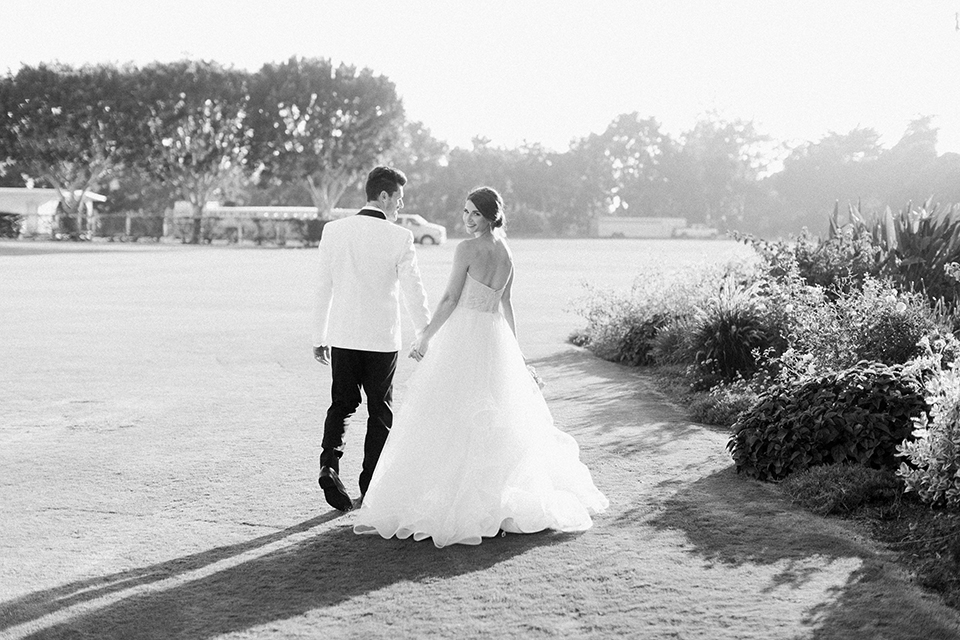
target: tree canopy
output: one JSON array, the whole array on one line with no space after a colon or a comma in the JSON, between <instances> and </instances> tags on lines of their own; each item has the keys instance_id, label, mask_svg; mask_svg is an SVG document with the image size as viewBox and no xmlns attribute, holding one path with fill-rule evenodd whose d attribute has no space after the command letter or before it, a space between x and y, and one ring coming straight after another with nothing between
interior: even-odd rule
<instances>
[{"instance_id":1,"label":"tree canopy","mask_svg":"<svg viewBox=\"0 0 960 640\"><path fill-rule=\"evenodd\" d=\"M336 67L327 59L294 57L280 64L265 64L251 80L250 95L251 159L262 166L263 179L276 182L301 181L305 183L321 216L330 212L346 189L372 168L373 164L398 142L404 118L404 111L393 82L368 70L342 64Z\"/></svg>"},{"instance_id":2,"label":"tree canopy","mask_svg":"<svg viewBox=\"0 0 960 640\"><path fill-rule=\"evenodd\" d=\"M130 140L136 104L131 90L129 70L105 65L76 68L59 64L42 64L36 67L23 66L17 73L0 78L0 160L9 165L16 164L17 170L58 189L65 211L75 214L79 211L83 195L116 170L129 155L123 141Z\"/></svg>"},{"instance_id":3,"label":"tree canopy","mask_svg":"<svg viewBox=\"0 0 960 640\"><path fill-rule=\"evenodd\" d=\"M15 186L28 180L60 189L65 211L78 211L82 192L110 186L111 207L166 208L174 200L189 200L193 209L193 241L199 240L205 202L214 199L243 203L298 205L312 203L325 218L336 205L363 203L362 178L377 163L392 163L408 173L406 207L457 230L465 195L483 183L497 188L505 198L511 233L585 236L600 215L682 217L689 222L774 236L798 233L803 226L822 233L835 203L858 205L861 212L903 207L909 201L960 202L960 153L936 154L937 128L929 115L913 120L897 143L885 148L877 131L865 126L787 147L759 131L751 121L705 113L686 131L671 136L656 118L636 111L615 116L604 131L577 138L563 151L535 144L503 149L478 136L469 148L453 148L434 137L425 122L408 122L394 84L381 74L324 59L294 57L247 73L210 62L187 60L136 67L42 64L0 77L0 185ZM782 166L771 172L772 150L782 149Z\"/></svg>"}]
</instances>

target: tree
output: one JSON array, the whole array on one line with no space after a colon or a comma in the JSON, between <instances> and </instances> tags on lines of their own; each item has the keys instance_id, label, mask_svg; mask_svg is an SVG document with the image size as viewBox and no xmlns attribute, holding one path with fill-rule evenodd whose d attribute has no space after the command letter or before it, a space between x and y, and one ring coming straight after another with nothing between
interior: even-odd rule
<instances>
[{"instance_id":1,"label":"tree","mask_svg":"<svg viewBox=\"0 0 960 640\"><path fill-rule=\"evenodd\" d=\"M674 192L686 217L706 224L727 228L744 219L747 200L755 195L759 176L766 167L765 147L770 143L769 137L759 133L751 122L738 119L725 120L713 112L699 119L694 128L681 136L682 146L681 169L675 173L679 188Z\"/></svg>"},{"instance_id":2,"label":"tree","mask_svg":"<svg viewBox=\"0 0 960 640\"><path fill-rule=\"evenodd\" d=\"M960 154L952 152L941 154L929 168L925 176L929 186L929 193L934 197L935 201L946 203L960 203Z\"/></svg>"},{"instance_id":3,"label":"tree","mask_svg":"<svg viewBox=\"0 0 960 640\"><path fill-rule=\"evenodd\" d=\"M4 161L0 161L0 187L22 187L26 186L26 172L12 157Z\"/></svg>"},{"instance_id":4,"label":"tree","mask_svg":"<svg viewBox=\"0 0 960 640\"><path fill-rule=\"evenodd\" d=\"M431 204L444 189L442 182L442 170L448 165L450 149L446 143L435 138L429 129L421 122L406 122L401 131L399 139L384 159L386 163L402 170L408 178L408 183L405 187L405 206L415 211L422 211L430 217L434 214Z\"/></svg>"},{"instance_id":5,"label":"tree","mask_svg":"<svg viewBox=\"0 0 960 640\"><path fill-rule=\"evenodd\" d=\"M346 189L367 173L381 156L389 152L399 139L404 113L393 83L367 69L360 70L344 64L335 67L326 59L292 57L284 63L264 65L251 80L252 161L262 165L264 179L274 181L304 181L322 218L327 217Z\"/></svg>"},{"instance_id":6,"label":"tree","mask_svg":"<svg viewBox=\"0 0 960 640\"><path fill-rule=\"evenodd\" d=\"M873 128L856 128L846 134L831 132L816 142L808 142L792 150L785 160L783 170L771 177L770 183L783 200L788 224L791 228L807 227L816 232L826 232L829 213L838 200L842 206L860 201L866 211L878 208L882 201L878 196L877 165L883 151L878 134Z\"/></svg>"},{"instance_id":7,"label":"tree","mask_svg":"<svg viewBox=\"0 0 960 640\"><path fill-rule=\"evenodd\" d=\"M155 63L140 71L138 92L144 103L143 125L140 130L146 152L140 159L145 169L171 191L190 203L193 213L192 243L199 243L202 233L202 220L206 202L216 196L227 197L241 188L251 132L245 123L247 112L246 74L209 62L187 60L171 63Z\"/></svg>"},{"instance_id":8,"label":"tree","mask_svg":"<svg viewBox=\"0 0 960 640\"><path fill-rule=\"evenodd\" d=\"M15 75L9 74L0 81L0 161L16 164L20 172L49 184L58 191L61 201L60 211L76 217L77 232L82 222L82 206L85 195L120 166L126 154L124 141L129 140L135 111L135 92L130 91L130 70L104 65L75 68L60 64L24 66Z\"/></svg>"},{"instance_id":9,"label":"tree","mask_svg":"<svg viewBox=\"0 0 960 640\"><path fill-rule=\"evenodd\" d=\"M891 148L880 155L877 168L878 175L877 185L881 188L880 196L883 202L894 210L899 210L909 201L922 202L932 195L938 189L931 179L935 174L935 166L938 158L936 151L938 132L933 125L933 116L924 116L911 121L901 139Z\"/></svg>"},{"instance_id":10,"label":"tree","mask_svg":"<svg viewBox=\"0 0 960 640\"><path fill-rule=\"evenodd\" d=\"M492 146L489 140L479 137L472 140L472 149L455 148L449 152L446 165L439 171L439 177L433 184L430 197L426 199L435 219L449 229L462 228L462 213L466 196L475 187L486 185L497 189L503 197L507 208L507 230L514 229L518 221L514 217L516 203L513 198L513 183L511 179L515 162L514 156L516 152ZM424 198L417 196L417 207L421 206Z\"/></svg>"},{"instance_id":11,"label":"tree","mask_svg":"<svg viewBox=\"0 0 960 640\"><path fill-rule=\"evenodd\" d=\"M612 208L619 215L644 216L666 216L677 215L677 207L674 199L671 173L678 150L676 142L667 134L661 131L659 123L653 117L641 119L637 112L622 114L613 120L603 134L590 136L580 144L581 151L592 151L592 163L599 163L604 166L609 182L609 192Z\"/></svg>"},{"instance_id":12,"label":"tree","mask_svg":"<svg viewBox=\"0 0 960 640\"><path fill-rule=\"evenodd\" d=\"M588 234L593 218L607 210L612 179L608 172L609 167L603 154L594 154L588 139L572 143L569 151L561 153L548 150L537 144L523 145L514 156L510 174L515 204L521 215L530 219L523 221L526 232L548 233L559 236Z\"/></svg>"}]
</instances>

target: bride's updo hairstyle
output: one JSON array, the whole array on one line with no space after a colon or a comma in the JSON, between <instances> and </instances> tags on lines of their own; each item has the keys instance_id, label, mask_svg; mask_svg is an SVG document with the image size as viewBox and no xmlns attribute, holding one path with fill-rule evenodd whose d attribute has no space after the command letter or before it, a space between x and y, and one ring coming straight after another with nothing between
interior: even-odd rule
<instances>
[{"instance_id":1,"label":"bride's updo hairstyle","mask_svg":"<svg viewBox=\"0 0 960 640\"><path fill-rule=\"evenodd\" d=\"M468 194L467 199L473 203L485 219L489 221L492 229L499 229L504 225L503 200L499 193L491 187L477 187Z\"/></svg>"}]
</instances>

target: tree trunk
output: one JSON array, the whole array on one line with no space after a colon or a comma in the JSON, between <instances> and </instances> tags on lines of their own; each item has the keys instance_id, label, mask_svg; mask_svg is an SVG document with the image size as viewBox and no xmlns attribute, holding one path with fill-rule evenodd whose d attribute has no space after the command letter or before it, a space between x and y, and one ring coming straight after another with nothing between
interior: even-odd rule
<instances>
[{"instance_id":1,"label":"tree trunk","mask_svg":"<svg viewBox=\"0 0 960 640\"><path fill-rule=\"evenodd\" d=\"M329 220L333 209L345 191L352 181L349 177L333 177L325 174L318 179L313 175L308 175L306 179L306 184L314 204L317 208L319 219Z\"/></svg>"},{"instance_id":2,"label":"tree trunk","mask_svg":"<svg viewBox=\"0 0 960 640\"><path fill-rule=\"evenodd\" d=\"M64 185L53 176L48 174L47 176L54 185L58 193L60 200L57 210L57 215L69 216L75 218L75 226L70 238L75 240L79 239L82 233L83 223L83 201L88 189L88 183L84 183L81 188L76 188L81 185ZM58 218L54 222L54 228L60 228L61 224ZM80 197L76 196L76 191L80 191Z\"/></svg>"},{"instance_id":3,"label":"tree trunk","mask_svg":"<svg viewBox=\"0 0 960 640\"><path fill-rule=\"evenodd\" d=\"M199 244L202 236L202 226L204 209L206 204L207 191L202 184L196 184L203 181L199 180L190 185L188 192L188 201L190 202L193 213L193 222L191 236L189 244Z\"/></svg>"},{"instance_id":4,"label":"tree trunk","mask_svg":"<svg viewBox=\"0 0 960 640\"><path fill-rule=\"evenodd\" d=\"M199 244L202 233L202 222L204 205L193 203L193 223L192 234L190 244Z\"/></svg>"},{"instance_id":5,"label":"tree trunk","mask_svg":"<svg viewBox=\"0 0 960 640\"><path fill-rule=\"evenodd\" d=\"M322 180L316 181L311 174L305 181L307 187L314 205L317 209L318 218L322 220L329 220L333 206L329 199L327 191Z\"/></svg>"}]
</instances>

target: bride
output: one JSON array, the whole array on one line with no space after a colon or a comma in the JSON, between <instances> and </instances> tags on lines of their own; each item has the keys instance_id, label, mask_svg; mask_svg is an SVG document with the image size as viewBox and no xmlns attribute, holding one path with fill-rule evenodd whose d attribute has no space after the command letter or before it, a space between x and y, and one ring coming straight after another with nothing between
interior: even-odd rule
<instances>
[{"instance_id":1,"label":"bride","mask_svg":"<svg viewBox=\"0 0 960 640\"><path fill-rule=\"evenodd\" d=\"M504 221L502 197L492 188L481 187L468 194L462 216L466 228L474 237L458 244L448 285L432 319L409 354L421 363L409 379L407 396L399 410L354 524L354 532L420 540L430 537L438 548L452 544L476 544L501 532L530 533L543 530L582 531L592 526L591 515L605 510L609 501L594 485L589 471L579 460L579 448L573 438L555 427L546 403L525 364L517 339L511 292L514 277L513 258L500 229Z\"/></svg>"}]
</instances>

